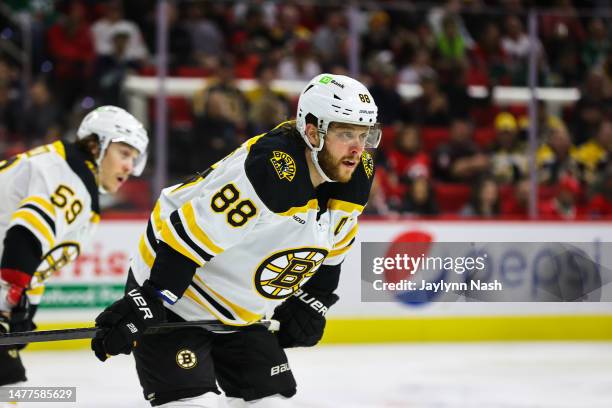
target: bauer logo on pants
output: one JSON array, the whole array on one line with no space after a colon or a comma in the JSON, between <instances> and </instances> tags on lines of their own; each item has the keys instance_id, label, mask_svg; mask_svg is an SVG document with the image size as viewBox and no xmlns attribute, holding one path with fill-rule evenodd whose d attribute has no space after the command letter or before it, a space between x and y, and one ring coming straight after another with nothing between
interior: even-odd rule
<instances>
[{"instance_id":1,"label":"bauer logo on pants","mask_svg":"<svg viewBox=\"0 0 612 408\"><path fill-rule=\"evenodd\" d=\"M191 369L197 365L197 358L195 353L188 349L182 349L177 353L176 357L176 361L179 367L186 369Z\"/></svg>"}]
</instances>

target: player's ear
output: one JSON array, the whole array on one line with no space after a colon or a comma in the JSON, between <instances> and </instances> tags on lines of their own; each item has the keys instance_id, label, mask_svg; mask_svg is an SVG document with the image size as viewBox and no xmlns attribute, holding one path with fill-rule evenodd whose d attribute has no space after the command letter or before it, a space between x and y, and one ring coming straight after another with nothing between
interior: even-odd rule
<instances>
[{"instance_id":1,"label":"player's ear","mask_svg":"<svg viewBox=\"0 0 612 408\"><path fill-rule=\"evenodd\" d=\"M306 125L305 131L308 138L312 146L316 146L315 147L319 145L319 135L316 126L312 124L308 123Z\"/></svg>"}]
</instances>

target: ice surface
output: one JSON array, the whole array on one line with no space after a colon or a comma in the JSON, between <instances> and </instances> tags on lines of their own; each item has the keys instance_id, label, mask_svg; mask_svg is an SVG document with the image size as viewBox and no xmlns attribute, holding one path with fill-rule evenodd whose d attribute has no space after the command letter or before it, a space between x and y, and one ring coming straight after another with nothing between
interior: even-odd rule
<instances>
[{"instance_id":1,"label":"ice surface","mask_svg":"<svg viewBox=\"0 0 612 408\"><path fill-rule=\"evenodd\" d=\"M378 407L399 408L466 408L475 407L498 408L565 408L612 408L612 343L600 342L569 343L542 343L483 343L449 344L443 343L359 346L321 346L313 348L289 350L290 364L298 383L298 393L292 400L292 407L301 408L371 408ZM90 351L28 352L23 354L32 386L77 386L77 404L43 404L52 407L149 407L142 397L132 358L125 356L114 357L103 364L98 362ZM41 403L20 403L19 408L41 408Z\"/></svg>"}]
</instances>

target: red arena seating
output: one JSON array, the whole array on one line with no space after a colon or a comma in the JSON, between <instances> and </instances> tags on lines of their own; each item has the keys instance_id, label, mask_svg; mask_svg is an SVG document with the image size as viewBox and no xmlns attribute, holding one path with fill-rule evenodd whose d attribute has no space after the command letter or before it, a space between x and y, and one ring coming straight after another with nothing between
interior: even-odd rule
<instances>
[{"instance_id":1,"label":"red arena seating","mask_svg":"<svg viewBox=\"0 0 612 408\"><path fill-rule=\"evenodd\" d=\"M439 182L434 184L434 190L436 199L441 213L454 213L460 210L470 199L471 189L469 185L452 183L443 183Z\"/></svg>"}]
</instances>

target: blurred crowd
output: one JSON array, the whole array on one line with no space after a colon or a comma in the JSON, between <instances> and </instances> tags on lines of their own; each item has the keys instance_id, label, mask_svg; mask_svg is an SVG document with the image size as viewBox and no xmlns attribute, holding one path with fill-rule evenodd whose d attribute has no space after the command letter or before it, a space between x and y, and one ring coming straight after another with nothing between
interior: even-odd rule
<instances>
[{"instance_id":1,"label":"blurred crowd","mask_svg":"<svg viewBox=\"0 0 612 408\"><path fill-rule=\"evenodd\" d=\"M274 79L305 81L322 72L348 74L351 52L359 52L360 80L367 84L378 105L384 132L383 143L376 153L377 173L367 213L378 215L408 215L432 217L527 218L530 165L537 170L539 216L543 218L570 219L612 217L612 10L605 1L538 0L538 41L529 41L526 13L535 2L524 0L486 1L482 0L434 2L431 6L399 0L380 2L378 9L357 8L349 21L347 9L309 2L237 1L199 1L167 2L169 74L173 76L211 79L206 87L196 91L193 98L169 97L169 172L174 180L211 165L245 140L293 116L297 97L271 88ZM72 136L76 122L91 108L105 103L128 107L122 83L129 74L155 75L157 21L154 1L142 0L20 1L6 0L0 18L0 40L23 48L27 41L18 21L30 21L32 77L26 87L23 63L0 47L0 157L5 157L38 144ZM529 155L527 134L530 126L527 105L501 105L492 98L494 86L526 86L530 54L536 57L538 86L577 88L581 97L574 103L559 106L540 101L537 108L537 143L535 154ZM400 95L397 87L403 84L419 85L421 93L412 99ZM255 79L256 87L244 93L237 85L236 79ZM488 91L478 98L467 87L477 84ZM154 123L154 101L150 101L150 123ZM350 41L356 29L359 44Z\"/></svg>"}]
</instances>

